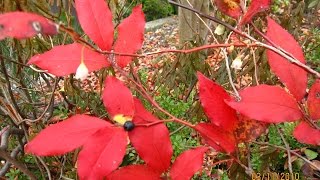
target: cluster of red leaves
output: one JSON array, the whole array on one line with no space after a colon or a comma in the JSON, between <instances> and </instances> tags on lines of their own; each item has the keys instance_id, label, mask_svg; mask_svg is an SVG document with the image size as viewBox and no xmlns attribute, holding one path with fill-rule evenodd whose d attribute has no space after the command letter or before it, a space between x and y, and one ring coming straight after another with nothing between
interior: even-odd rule
<instances>
[{"instance_id":1,"label":"cluster of red leaves","mask_svg":"<svg viewBox=\"0 0 320 180\"><path fill-rule=\"evenodd\" d=\"M264 132L268 123L275 123L295 121L302 119L302 121L297 127L294 132L295 137L299 142L315 145L320 145L320 131L310 126L307 122L303 120L305 113L300 109L299 104L306 94L307 82L307 72L301 68L289 62L283 57L268 49L267 54L269 64L272 70L286 86L290 93L281 87L265 85L261 85L244 89L240 93L241 101L236 101L231 98L223 88L206 78L202 74L198 73L200 99L205 112L212 123L201 123L196 126L196 130L203 136L212 147L219 151L224 151L230 153L234 151L237 143L241 142L250 141L254 139ZM305 61L302 49L292 36L272 19L268 17L268 29L266 35L272 43L289 53L305 65ZM320 118L319 108L320 96L320 85L318 80L311 88L307 101L308 110L312 121ZM241 15L240 1L232 0L216 0L217 7L224 13L232 17L237 18ZM268 8L270 4L270 0L253 0L251 3L240 24L249 23L255 14ZM310 132L313 136L309 137ZM240 113L238 116L236 112Z\"/></svg>"},{"instance_id":2,"label":"cluster of red leaves","mask_svg":"<svg viewBox=\"0 0 320 180\"><path fill-rule=\"evenodd\" d=\"M130 54L134 53L141 48L143 41L144 28L145 24L145 20L141 5L140 5L132 9L132 14L121 22L117 29L117 40L114 44L114 31L111 12L106 4L103 0L97 0L93 1L87 0L76 0L75 3L77 13L80 24L84 31L99 48L104 51L111 51L120 52L126 54ZM75 72L83 59L83 63L87 68L89 73L105 67L111 66L109 62L113 60L77 43L66 45L56 46L51 50L33 57L29 60L28 64L34 64L43 69L57 76L64 76ZM58 25L36 14L21 12L13 12L0 15L0 40L6 37L12 37L20 39L31 37L37 34L41 33L45 35L55 35L58 31ZM131 62L132 58L131 56L120 56L116 56L116 62L120 67L124 67ZM83 54L81 53L83 48L84 50Z\"/></svg>"},{"instance_id":3,"label":"cluster of red leaves","mask_svg":"<svg viewBox=\"0 0 320 180\"><path fill-rule=\"evenodd\" d=\"M271 50L267 50L267 57L271 69L279 78L289 91L277 86L261 85L253 87L248 87L240 92L241 100L240 102L227 100L225 102L240 113L248 117L262 122L271 123L277 123L301 120L300 124L295 128L293 135L299 142L315 145L320 145L320 130L313 127L308 123L307 123L304 110L299 107L304 107L302 100L306 94L307 82L307 72L303 69L289 62L284 58ZM305 64L305 61L302 49L292 36L271 18L267 18L268 22L268 27L266 35L272 43L284 50L300 61L301 63ZM317 121L320 117L319 109L320 97L320 82L316 80L310 91L307 100L308 113L311 117L311 121ZM311 132L313 136L309 136Z\"/></svg>"},{"instance_id":4,"label":"cluster of red leaves","mask_svg":"<svg viewBox=\"0 0 320 180\"><path fill-rule=\"evenodd\" d=\"M243 15L240 25L246 24L250 22L251 22L252 19L257 13L262 12L269 8L270 4L271 4L271 0L252 0L248 9L245 13L242 12L242 8L240 2L240 0L214 0L215 3L220 11L227 15L236 19L237 19L242 15Z\"/></svg>"},{"instance_id":5,"label":"cluster of red leaves","mask_svg":"<svg viewBox=\"0 0 320 180\"><path fill-rule=\"evenodd\" d=\"M265 123L259 122L246 117L242 115L237 115L236 111L229 106L225 101L231 101L232 99L229 95L223 88L200 73L198 73L199 87L199 92L200 100L205 112L209 119L211 123L199 123L195 128L207 142L211 146L220 151L230 153L234 152L236 148L238 143L244 142L248 142L255 139L259 136L266 130L267 126Z\"/></svg>"},{"instance_id":6,"label":"cluster of red leaves","mask_svg":"<svg viewBox=\"0 0 320 180\"><path fill-rule=\"evenodd\" d=\"M26 145L25 150L28 153L32 153L40 156L59 155L72 151L77 148L82 147L78 157L77 166L80 179L102 179L105 177L108 179L160 179L160 175L169 169L173 152L168 129L161 121L146 110L138 99L133 97L130 91L124 84L114 77L107 77L103 94L103 101L106 108L115 123L110 123L109 121L86 115L75 115L61 122L50 126L42 131L30 142ZM203 155L209 149L206 147L200 147L185 152L179 156L172 166L170 172L171 179L184 180L190 179L202 167ZM144 161L146 165L134 165L123 167L117 170L126 152L126 147L129 142L135 148L139 155ZM120 126L131 120L136 127L131 131L127 131Z\"/></svg>"},{"instance_id":7,"label":"cluster of red leaves","mask_svg":"<svg viewBox=\"0 0 320 180\"><path fill-rule=\"evenodd\" d=\"M107 77L102 99L112 121L86 115L76 115L62 122L50 126L41 132L30 142L25 147L26 152L42 156L59 155L69 152L77 148L81 148L77 163L80 179L156 179L160 179L161 174L167 171L171 165L170 174L171 179L190 179L194 173L201 169L203 156L208 149L207 147L201 147L183 152L171 166L172 147L167 127L157 118L145 109L140 101L132 96L131 92L124 84L114 77ZM302 111L303 99L306 93L307 83L307 72L293 64L289 63L285 58L267 49L268 61L272 70L280 79L287 89L276 86L262 85L247 88L239 92L242 100L238 101L231 98L223 88L200 73L198 73L200 99L205 112L211 123L200 123L193 127L209 144L218 151L232 153L236 150L238 143L251 141L265 131L268 123L276 123L296 121L301 121L294 131L295 138L300 142L315 145L320 145L320 131L312 127L308 122L320 119L320 81L316 81L310 90L306 105L308 113ZM117 41L113 44L114 31L111 12L103 0L76 0L75 3L80 23L84 31L102 51L114 51L122 53L135 53L142 46L145 21L141 6L135 7L131 15L122 21L117 30ZM89 72L110 66L110 61L114 61L119 67L125 67L133 58L129 56L106 56L87 48L80 44L75 43L68 45L57 46L45 53L32 57L28 64L34 64L57 76L62 76L77 72L78 65L83 64L87 67ZM14 12L0 15L0 39L7 37L24 38L31 37L39 33L51 35L57 33L57 25L38 15L28 13ZM302 50L293 37L272 19L268 18L268 29L266 35L269 39L274 44L305 64ZM237 18L242 14L239 0L215 0L221 11L232 17ZM127 143L131 143L145 163L144 165L133 165L119 168L126 151ZM269 7L271 1L265 0L253 0L243 18L241 24L249 23L255 14ZM128 122L136 126L130 131L126 126ZM311 121L305 121L305 114L309 114ZM17 21L8 21L13 18L18 19Z\"/></svg>"},{"instance_id":8,"label":"cluster of red leaves","mask_svg":"<svg viewBox=\"0 0 320 180\"><path fill-rule=\"evenodd\" d=\"M134 53L141 48L143 41L144 28L145 24L145 20L141 5L140 5L132 9L132 14L120 23L117 29L117 39L112 48L114 33L112 18L112 15L108 7L103 0L97 0L93 1L85 0L76 0L75 2L77 14L80 24L84 31L99 48L104 51L112 51L130 54ZM75 72L82 62L87 68L89 72L95 71L101 69L101 68L111 66L109 62L114 60L112 56L108 57L100 54L82 45L83 44L73 43L75 44L56 46L51 50L41 54L39 54L33 57L29 60L28 64L34 64L43 69L57 76L64 76ZM115 56L116 62L119 67L124 67L131 62L132 58L131 56ZM84 48L83 54L81 53L83 48Z\"/></svg>"},{"instance_id":9,"label":"cluster of red leaves","mask_svg":"<svg viewBox=\"0 0 320 180\"><path fill-rule=\"evenodd\" d=\"M283 57L271 50L267 50L267 58L272 71L276 74L289 91L277 86L261 85L254 87L250 87L240 91L241 101L232 100L230 96L225 92L223 88L206 78L202 74L198 74L200 99L205 112L212 123L202 123L197 125L196 128L212 147L218 150L222 150L230 153L234 151L237 143L243 141L249 141L259 136L265 130L267 123L277 123L301 120L300 124L296 128L293 134L296 139L301 142L314 145L320 145L320 130L312 127L305 119L305 112L299 107L303 107L302 100L306 94L307 82L307 72L303 69L289 62ZM305 65L305 61L302 49L292 36L272 19L267 16L268 26L266 37L275 45L284 50ZM308 113L313 121L320 119L320 82L316 80L309 93L307 101ZM242 14L240 1L236 0L215 0L217 7L224 13L234 18L239 18ZM251 21L256 14L269 8L271 0L252 0L247 12L244 14L240 24L245 24ZM246 134L242 132L250 132L250 134ZM238 118L236 112L240 113ZM310 132L313 136L309 136Z\"/></svg>"},{"instance_id":10,"label":"cluster of red leaves","mask_svg":"<svg viewBox=\"0 0 320 180\"><path fill-rule=\"evenodd\" d=\"M30 142L25 147L25 152L43 156L61 155L81 147L78 157L77 166L80 179L160 179L161 174L171 168L170 175L172 179L183 180L189 179L201 168L204 154L209 149L205 147L200 147L187 151L180 155L171 166L171 158L173 152L168 129L162 122L145 109L140 101L133 97L129 89L115 77L107 77L103 94L103 102L110 116L113 121L86 115L75 115L59 123L51 125L42 131ZM76 0L75 4L80 23L84 31L98 47L105 51L113 51L124 53L135 53L142 46L145 21L141 5L134 8L131 15L122 21L117 30L117 39L112 48L114 33L111 12L103 0L89 1ZM34 64L57 76L64 76L76 72L80 64L84 64L89 72L110 66L110 61L114 60L119 67L125 67L133 58L129 56L117 56L113 59L107 60L109 58L78 43L56 46L52 50L36 55L30 59L29 64ZM31 37L39 33L50 35L57 33L56 24L38 15L27 13L14 12L0 16L1 38L7 37L24 38ZM126 147L128 143L132 145L146 164L142 165L132 165L118 169L126 152ZM122 127L131 121L136 127L130 131ZM19 21L7 21L8 17L14 18L20 17ZM27 32L21 29L27 27Z\"/></svg>"}]
</instances>

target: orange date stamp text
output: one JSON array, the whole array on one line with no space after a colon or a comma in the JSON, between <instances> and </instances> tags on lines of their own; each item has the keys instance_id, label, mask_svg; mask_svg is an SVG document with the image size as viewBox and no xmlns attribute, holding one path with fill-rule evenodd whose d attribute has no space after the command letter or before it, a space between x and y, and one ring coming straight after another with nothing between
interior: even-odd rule
<instances>
[{"instance_id":1,"label":"orange date stamp text","mask_svg":"<svg viewBox=\"0 0 320 180\"><path fill-rule=\"evenodd\" d=\"M281 173L273 172L264 172L262 173L253 173L251 177L251 180L300 180L300 174L298 173L293 173L285 172Z\"/></svg>"}]
</instances>

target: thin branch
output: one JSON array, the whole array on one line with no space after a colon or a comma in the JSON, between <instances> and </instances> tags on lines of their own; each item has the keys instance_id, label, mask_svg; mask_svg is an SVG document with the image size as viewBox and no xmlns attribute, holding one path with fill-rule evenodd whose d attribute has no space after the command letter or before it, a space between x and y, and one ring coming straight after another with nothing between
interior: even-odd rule
<instances>
[{"instance_id":1,"label":"thin branch","mask_svg":"<svg viewBox=\"0 0 320 180\"><path fill-rule=\"evenodd\" d=\"M213 167L219 164L225 163L230 161L234 161L234 159L222 159L224 160L220 160L210 165Z\"/></svg>"},{"instance_id":2,"label":"thin branch","mask_svg":"<svg viewBox=\"0 0 320 180\"><path fill-rule=\"evenodd\" d=\"M3 149L7 149L8 145L8 141L10 134L10 126L8 126L4 128L1 130L1 141L0 148Z\"/></svg>"},{"instance_id":3,"label":"thin branch","mask_svg":"<svg viewBox=\"0 0 320 180\"><path fill-rule=\"evenodd\" d=\"M256 59L255 52L253 48L250 48L252 54L254 65L254 74L257 86L258 85L259 85L258 75L258 71Z\"/></svg>"},{"instance_id":4,"label":"thin branch","mask_svg":"<svg viewBox=\"0 0 320 180\"><path fill-rule=\"evenodd\" d=\"M7 149L8 147L8 140L10 135L13 134L19 135L23 135L23 130L21 129L12 128L9 126L6 127L1 130L1 135L0 133L1 139L0 148L3 149Z\"/></svg>"},{"instance_id":5,"label":"thin branch","mask_svg":"<svg viewBox=\"0 0 320 180\"><path fill-rule=\"evenodd\" d=\"M320 73L314 70L310 67L301 62L297 59L291 54L287 52L283 49L277 45L268 37L260 31L259 30L259 29L251 23L251 25L253 25L254 29L254 31L262 37L269 43L272 45L269 45L264 43L258 42L256 39L255 42L260 45L262 45L261 46L273 51L278 54L287 59L289 62L294 64L304 69L308 72L314 75L318 78L320 78Z\"/></svg>"},{"instance_id":6,"label":"thin branch","mask_svg":"<svg viewBox=\"0 0 320 180\"><path fill-rule=\"evenodd\" d=\"M319 171L320 171L320 167L315 164L298 153L293 150L290 150L290 154L291 153L295 155L303 160L307 163L312 166ZM264 145L273 147L279 149L287 151L285 150L288 150L284 147L268 143L260 142L253 141L253 143L260 145Z\"/></svg>"},{"instance_id":7,"label":"thin branch","mask_svg":"<svg viewBox=\"0 0 320 180\"><path fill-rule=\"evenodd\" d=\"M255 174L254 170L251 168L245 165L236 157L232 155L229 156L232 157L234 161L238 163L241 167L245 169L245 172L248 176L252 177L253 174Z\"/></svg>"},{"instance_id":8,"label":"thin branch","mask_svg":"<svg viewBox=\"0 0 320 180\"><path fill-rule=\"evenodd\" d=\"M309 124L310 126L318 130L320 130L320 128L317 124L317 123L314 122L306 112L305 108L304 107L300 102L299 104L298 104L300 108L302 113L303 113L303 120Z\"/></svg>"},{"instance_id":9,"label":"thin branch","mask_svg":"<svg viewBox=\"0 0 320 180\"><path fill-rule=\"evenodd\" d=\"M11 163L22 172L28 176L31 178L29 179L35 180L37 179L35 175L26 168L24 164L21 163L15 159L10 156L5 150L0 148L0 157L4 158L7 161Z\"/></svg>"},{"instance_id":10,"label":"thin branch","mask_svg":"<svg viewBox=\"0 0 320 180\"><path fill-rule=\"evenodd\" d=\"M49 103L46 107L44 111L42 113L38 118L33 120L31 119L24 119L17 124L20 124L24 122L26 122L33 123L39 121L45 116L49 108L52 107L52 103L54 103L54 95L57 85L59 81L57 77L55 80L54 87L51 93L51 97L50 98Z\"/></svg>"},{"instance_id":11,"label":"thin branch","mask_svg":"<svg viewBox=\"0 0 320 180\"><path fill-rule=\"evenodd\" d=\"M279 127L275 125L274 125L276 128L282 140L285 145L286 151L287 151L288 159L287 158L288 164L288 168L290 173L292 177L290 178L294 179L293 177L293 173L292 164L291 155L290 151L291 149L284 136L283 137L283 133L281 129L279 129Z\"/></svg>"},{"instance_id":12,"label":"thin branch","mask_svg":"<svg viewBox=\"0 0 320 180\"><path fill-rule=\"evenodd\" d=\"M2 70L3 71L7 86L7 90L9 94L11 101L18 114L22 117L24 117L24 116L21 111L20 108L17 103L14 97L12 90L11 84L10 82L8 73L5 65L4 60L1 56L0 58ZM0 56L2 53L3 52L0 52Z\"/></svg>"},{"instance_id":13,"label":"thin branch","mask_svg":"<svg viewBox=\"0 0 320 180\"><path fill-rule=\"evenodd\" d=\"M5 165L1 168L0 173L0 177L5 176L5 175L10 168L12 164L8 161L6 161ZM19 147L18 145L16 148L11 151L10 155L12 158L16 158L16 156L20 153L21 149L20 145Z\"/></svg>"},{"instance_id":14,"label":"thin branch","mask_svg":"<svg viewBox=\"0 0 320 180\"><path fill-rule=\"evenodd\" d=\"M113 66L119 72L138 87L141 93L154 107L172 119L172 121L178 122L179 123L190 127L193 128L196 126L188 122L178 118L174 116L167 111L162 108L148 93L142 85L138 83L133 79L124 71L113 61L114 56L110 58L109 57L110 62Z\"/></svg>"},{"instance_id":15,"label":"thin branch","mask_svg":"<svg viewBox=\"0 0 320 180\"><path fill-rule=\"evenodd\" d=\"M222 53L224 57L226 66L226 69L228 74L228 78L231 86L235 94L235 95L239 101L241 99L240 95L233 82L231 71L229 64L229 56L228 58L227 53L225 49L222 49Z\"/></svg>"},{"instance_id":16,"label":"thin branch","mask_svg":"<svg viewBox=\"0 0 320 180\"><path fill-rule=\"evenodd\" d=\"M225 43L223 44L213 44L205 45L189 49L182 50L176 49L163 49L158 51L148 52L150 53L137 54L123 53L112 51L105 51L95 50L99 52L99 53L106 54L111 54L121 56L141 57L145 57L147 56L160 54L169 53L180 53L187 54L195 52L212 48L223 48L232 46L237 47L258 47L258 44L254 43L247 44L245 43Z\"/></svg>"},{"instance_id":17,"label":"thin branch","mask_svg":"<svg viewBox=\"0 0 320 180\"><path fill-rule=\"evenodd\" d=\"M45 162L41 157L37 156L35 157L38 159L45 169L47 173L48 177L49 180L52 180L51 173L49 168Z\"/></svg>"},{"instance_id":18,"label":"thin branch","mask_svg":"<svg viewBox=\"0 0 320 180\"><path fill-rule=\"evenodd\" d=\"M170 136L171 136L176 133L180 131L181 130L187 126L183 125L181 126L175 130L171 132L170 131Z\"/></svg>"},{"instance_id":19,"label":"thin branch","mask_svg":"<svg viewBox=\"0 0 320 180\"><path fill-rule=\"evenodd\" d=\"M175 121L172 119L168 119L170 120L164 120L151 122L146 124L137 124L134 126L139 127L148 127L156 125L162 123L167 122L171 122Z\"/></svg>"}]
</instances>

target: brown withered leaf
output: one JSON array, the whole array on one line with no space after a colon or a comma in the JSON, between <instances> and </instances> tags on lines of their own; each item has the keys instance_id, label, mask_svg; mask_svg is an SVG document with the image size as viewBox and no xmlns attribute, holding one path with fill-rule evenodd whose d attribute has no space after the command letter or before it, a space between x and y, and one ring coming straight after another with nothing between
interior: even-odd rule
<instances>
[{"instance_id":1,"label":"brown withered leaf","mask_svg":"<svg viewBox=\"0 0 320 180\"><path fill-rule=\"evenodd\" d=\"M263 133L265 132L268 127L268 124L263 122L257 121L249 118L242 115L239 115L239 119L237 127L235 131L235 135L238 142L249 142L254 140L258 137Z\"/></svg>"},{"instance_id":2,"label":"brown withered leaf","mask_svg":"<svg viewBox=\"0 0 320 180\"><path fill-rule=\"evenodd\" d=\"M242 12L240 4L240 0L213 0L213 1L216 5L220 11L227 15L236 19L242 14Z\"/></svg>"}]
</instances>

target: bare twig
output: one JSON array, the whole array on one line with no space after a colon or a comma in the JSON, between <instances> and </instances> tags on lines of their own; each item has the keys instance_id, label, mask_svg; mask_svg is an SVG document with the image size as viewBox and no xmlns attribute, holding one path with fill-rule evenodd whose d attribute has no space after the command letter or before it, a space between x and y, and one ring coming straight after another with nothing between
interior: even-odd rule
<instances>
[{"instance_id":1,"label":"bare twig","mask_svg":"<svg viewBox=\"0 0 320 180\"><path fill-rule=\"evenodd\" d=\"M253 48L250 48L252 54L254 65L254 74L257 86L258 85L259 85L258 75L258 71L256 59L255 53Z\"/></svg>"},{"instance_id":2,"label":"bare twig","mask_svg":"<svg viewBox=\"0 0 320 180\"><path fill-rule=\"evenodd\" d=\"M4 61L4 59L0 56L0 58L2 70L3 71L7 86L7 90L9 94L11 101L18 114L22 117L24 117L24 116L21 111L20 108L17 103L15 99L13 94L11 85L7 71ZM0 54L1 56L2 52L0 52Z\"/></svg>"},{"instance_id":3,"label":"bare twig","mask_svg":"<svg viewBox=\"0 0 320 180\"><path fill-rule=\"evenodd\" d=\"M108 58L112 60L111 61L110 63L112 64L114 68L129 80L137 86L139 91L153 106L160 111L165 114L173 120L171 121L174 121L192 128L193 128L195 127L196 126L188 122L178 118L174 116L167 111L162 108L154 99L155 98L151 97L142 85L138 83L133 79L124 71L114 62L116 61L112 61L113 58Z\"/></svg>"},{"instance_id":4,"label":"bare twig","mask_svg":"<svg viewBox=\"0 0 320 180\"><path fill-rule=\"evenodd\" d=\"M23 130L21 129L12 128L9 126L6 127L1 130L1 135L0 133L1 138L1 142L0 147L2 149L7 149L8 147L8 140L10 135L13 134L19 135L23 135Z\"/></svg>"},{"instance_id":5,"label":"bare twig","mask_svg":"<svg viewBox=\"0 0 320 180\"><path fill-rule=\"evenodd\" d=\"M48 104L45 109L42 113L38 118L33 120L31 119L25 119L19 122L18 124L20 124L24 122L34 123L35 122L42 120L42 119L46 114L49 108L52 107L52 103L54 103L54 95L57 85L59 81L58 79L60 78L56 78L55 81L53 90L52 90L50 99Z\"/></svg>"},{"instance_id":6,"label":"bare twig","mask_svg":"<svg viewBox=\"0 0 320 180\"><path fill-rule=\"evenodd\" d=\"M6 161L5 165L1 168L0 173L0 177L4 176L8 171L12 164L10 163L12 162ZM18 146L16 148L11 151L10 155L12 158L16 158L16 156L21 152L21 148L22 147Z\"/></svg>"},{"instance_id":7,"label":"bare twig","mask_svg":"<svg viewBox=\"0 0 320 180\"><path fill-rule=\"evenodd\" d=\"M293 150L290 150L290 154L291 153L295 155L303 160L310 165L314 167L315 167L319 172L320 170L319 166L318 166L298 153ZM260 145L264 145L273 147L278 149L285 150L286 152L287 148L280 146L268 143L260 142L253 141L253 143Z\"/></svg>"},{"instance_id":8,"label":"bare twig","mask_svg":"<svg viewBox=\"0 0 320 180\"><path fill-rule=\"evenodd\" d=\"M290 154L291 149L284 136L283 137L283 133L281 129L279 129L279 127L274 124L274 125L276 128L282 140L285 145L287 153L288 159L287 158L288 164L288 168L290 173L292 177L290 178L294 179L293 176L292 162L291 157L291 152Z\"/></svg>"},{"instance_id":9,"label":"bare twig","mask_svg":"<svg viewBox=\"0 0 320 180\"><path fill-rule=\"evenodd\" d=\"M4 158L7 161L11 163L22 172L28 176L31 178L29 179L35 180L37 179L34 174L27 169L24 164L21 163L15 159L10 156L5 150L0 148L0 157Z\"/></svg>"},{"instance_id":10,"label":"bare twig","mask_svg":"<svg viewBox=\"0 0 320 180\"><path fill-rule=\"evenodd\" d=\"M134 126L139 127L148 127L156 125L161 123L168 122L172 122L175 120L171 119L167 119L169 120L164 120L151 122L146 124L137 124Z\"/></svg>"}]
</instances>

